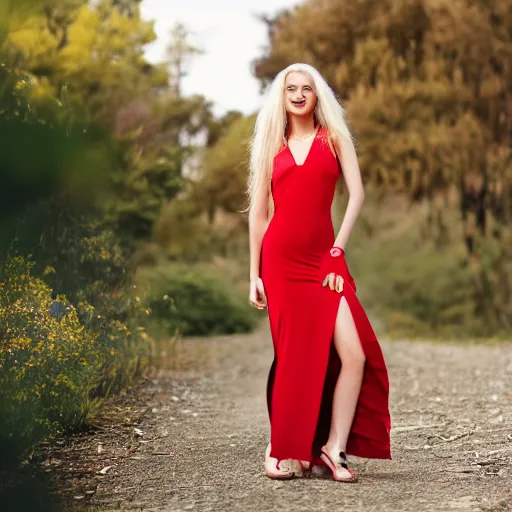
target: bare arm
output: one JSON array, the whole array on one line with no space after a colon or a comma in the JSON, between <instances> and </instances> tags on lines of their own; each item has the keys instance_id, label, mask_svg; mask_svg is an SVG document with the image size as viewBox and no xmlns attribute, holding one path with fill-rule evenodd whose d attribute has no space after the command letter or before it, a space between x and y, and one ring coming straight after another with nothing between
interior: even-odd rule
<instances>
[{"instance_id":1,"label":"bare arm","mask_svg":"<svg viewBox=\"0 0 512 512\"><path fill-rule=\"evenodd\" d=\"M349 199L343 221L335 241L334 245L345 249L347 243L360 211L365 195L359 166L354 146L351 140L347 138L343 138L336 150L340 160L346 185L349 193Z\"/></svg>"},{"instance_id":2,"label":"bare arm","mask_svg":"<svg viewBox=\"0 0 512 512\"><path fill-rule=\"evenodd\" d=\"M268 183L262 183L255 202L249 213L249 232L250 254L250 280L260 277L259 273L261 248L263 237L269 224L268 214L269 196Z\"/></svg>"}]
</instances>

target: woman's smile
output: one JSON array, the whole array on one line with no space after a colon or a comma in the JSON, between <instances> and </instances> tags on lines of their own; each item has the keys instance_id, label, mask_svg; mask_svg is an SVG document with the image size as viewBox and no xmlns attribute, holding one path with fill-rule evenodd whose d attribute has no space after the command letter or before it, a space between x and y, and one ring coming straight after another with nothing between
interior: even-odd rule
<instances>
[{"instance_id":1,"label":"woman's smile","mask_svg":"<svg viewBox=\"0 0 512 512\"><path fill-rule=\"evenodd\" d=\"M287 75L285 83L285 99L286 109L289 113L302 116L309 114L313 111L316 105L317 99L313 80L309 75L299 72L292 72Z\"/></svg>"}]
</instances>

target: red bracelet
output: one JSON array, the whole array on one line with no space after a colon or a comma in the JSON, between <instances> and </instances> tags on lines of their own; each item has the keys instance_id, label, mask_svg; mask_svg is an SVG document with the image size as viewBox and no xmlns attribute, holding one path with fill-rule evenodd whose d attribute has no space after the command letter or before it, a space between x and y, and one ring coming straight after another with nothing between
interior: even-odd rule
<instances>
[{"instance_id":1,"label":"red bracelet","mask_svg":"<svg viewBox=\"0 0 512 512\"><path fill-rule=\"evenodd\" d=\"M330 249L330 255L333 257L338 257L345 254L345 252L342 247L334 246Z\"/></svg>"}]
</instances>

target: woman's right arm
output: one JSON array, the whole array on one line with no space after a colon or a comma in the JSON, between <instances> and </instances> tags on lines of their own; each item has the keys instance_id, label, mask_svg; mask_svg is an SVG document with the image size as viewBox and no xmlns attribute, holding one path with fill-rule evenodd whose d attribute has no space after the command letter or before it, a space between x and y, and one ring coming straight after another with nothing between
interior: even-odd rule
<instances>
[{"instance_id":1,"label":"woman's right arm","mask_svg":"<svg viewBox=\"0 0 512 512\"><path fill-rule=\"evenodd\" d=\"M263 180L254 202L249 212L249 233L250 255L250 280L252 281L260 277L259 273L262 241L269 223L268 215L269 197L269 187L267 182Z\"/></svg>"}]
</instances>

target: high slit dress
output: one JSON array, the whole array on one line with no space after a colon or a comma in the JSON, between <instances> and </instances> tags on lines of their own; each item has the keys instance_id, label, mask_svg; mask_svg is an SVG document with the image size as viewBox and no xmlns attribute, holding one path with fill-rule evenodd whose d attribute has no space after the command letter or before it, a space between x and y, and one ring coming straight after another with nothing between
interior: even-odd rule
<instances>
[{"instance_id":1,"label":"high slit dress","mask_svg":"<svg viewBox=\"0 0 512 512\"><path fill-rule=\"evenodd\" d=\"M320 271L321 260L333 246L335 238L331 215L331 209L336 183L342 172L340 165L329 144L326 130L321 127L316 133L304 163L298 166L287 144L275 157L271 181L271 191L275 207L273 216L262 240L260 271L267 298L267 308L274 350L274 358L267 380L267 402L270 425L271 456L280 460L293 459L318 462L321 447L327 440L330 428L334 388L342 365L334 346L334 329L340 301L345 297L353 318L366 359L359 397L345 453L367 458L391 459L390 434L391 422L388 406L389 384L387 370L380 346L367 316L356 295L354 282L345 280L343 293L339 293L321 285L324 278Z\"/></svg>"}]
</instances>

